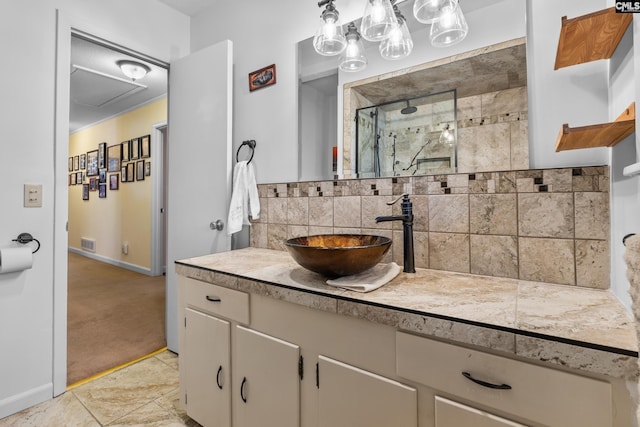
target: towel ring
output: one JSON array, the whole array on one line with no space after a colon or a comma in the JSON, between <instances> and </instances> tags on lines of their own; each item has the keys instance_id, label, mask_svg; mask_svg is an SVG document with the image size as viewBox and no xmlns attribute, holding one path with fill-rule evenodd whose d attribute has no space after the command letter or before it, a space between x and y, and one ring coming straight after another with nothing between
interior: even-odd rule
<instances>
[{"instance_id":1,"label":"towel ring","mask_svg":"<svg viewBox=\"0 0 640 427\"><path fill-rule=\"evenodd\" d=\"M255 151L256 141L254 140L247 140L242 142L238 149L236 153L236 162L238 162L239 161L238 156L240 151L242 147L246 145L247 146L251 149L251 155L247 163L249 163L252 161Z\"/></svg>"}]
</instances>

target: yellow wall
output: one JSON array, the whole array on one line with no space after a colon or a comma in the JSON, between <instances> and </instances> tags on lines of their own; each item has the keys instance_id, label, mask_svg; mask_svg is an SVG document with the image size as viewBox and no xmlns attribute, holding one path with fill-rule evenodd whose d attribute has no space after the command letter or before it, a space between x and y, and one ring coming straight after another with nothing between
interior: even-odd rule
<instances>
[{"instance_id":1,"label":"yellow wall","mask_svg":"<svg viewBox=\"0 0 640 427\"><path fill-rule=\"evenodd\" d=\"M133 265L148 270L151 266L151 197L152 181L149 175L142 181L119 183L119 190L109 190L109 175L114 173L107 173L107 198L98 198L98 191L91 191L88 202L82 199L82 185L69 185L69 223L68 246L80 250L81 236L96 239L96 255L108 259ZM167 120L167 100L164 98L127 113L70 135L69 144L69 156L81 155L98 148L98 144L105 141L109 147L130 139L152 134L152 125ZM154 160L154 149L151 148L151 157L144 160L151 163L152 170L158 165ZM123 242L128 242L128 255L122 254L121 247ZM84 183L89 183L89 178L85 176Z\"/></svg>"}]
</instances>

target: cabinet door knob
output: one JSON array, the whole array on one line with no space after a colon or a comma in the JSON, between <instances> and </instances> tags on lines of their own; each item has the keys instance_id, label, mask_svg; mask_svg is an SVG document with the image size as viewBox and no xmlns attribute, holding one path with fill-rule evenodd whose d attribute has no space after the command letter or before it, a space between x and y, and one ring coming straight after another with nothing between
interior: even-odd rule
<instances>
[{"instance_id":1,"label":"cabinet door knob","mask_svg":"<svg viewBox=\"0 0 640 427\"><path fill-rule=\"evenodd\" d=\"M493 389L506 390L512 389L511 385L505 384L495 384L487 382L477 379L473 378L473 377L469 372L463 371L462 374L464 377L472 381L477 384L481 385L481 386Z\"/></svg>"},{"instance_id":2,"label":"cabinet door knob","mask_svg":"<svg viewBox=\"0 0 640 427\"><path fill-rule=\"evenodd\" d=\"M206 297L207 301L214 302L221 302L221 298L217 297L218 296L206 295Z\"/></svg>"},{"instance_id":3,"label":"cabinet door knob","mask_svg":"<svg viewBox=\"0 0 640 427\"><path fill-rule=\"evenodd\" d=\"M244 376L241 384L240 395L244 403L248 402L247 401L246 395L244 393L244 388L246 384L247 380Z\"/></svg>"},{"instance_id":4,"label":"cabinet door knob","mask_svg":"<svg viewBox=\"0 0 640 427\"><path fill-rule=\"evenodd\" d=\"M218 387L221 391L223 388L223 387L220 381L220 375L222 372L222 366L219 366L219 368L217 372L216 381Z\"/></svg>"}]
</instances>

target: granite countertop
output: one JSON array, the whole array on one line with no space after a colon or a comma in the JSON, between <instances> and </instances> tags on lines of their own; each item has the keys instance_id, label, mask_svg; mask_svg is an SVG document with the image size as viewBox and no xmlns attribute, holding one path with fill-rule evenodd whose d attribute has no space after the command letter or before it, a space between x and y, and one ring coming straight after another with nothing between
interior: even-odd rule
<instances>
[{"instance_id":1,"label":"granite countertop","mask_svg":"<svg viewBox=\"0 0 640 427\"><path fill-rule=\"evenodd\" d=\"M181 275L322 310L360 318L405 330L507 353L526 358L620 378L634 379L638 377L638 348L634 320L610 291L426 269L418 269L415 274L401 273L393 280L375 291L362 293L335 288L326 284L326 278L300 267L287 252L254 248L237 250L176 261L176 272Z\"/></svg>"}]
</instances>

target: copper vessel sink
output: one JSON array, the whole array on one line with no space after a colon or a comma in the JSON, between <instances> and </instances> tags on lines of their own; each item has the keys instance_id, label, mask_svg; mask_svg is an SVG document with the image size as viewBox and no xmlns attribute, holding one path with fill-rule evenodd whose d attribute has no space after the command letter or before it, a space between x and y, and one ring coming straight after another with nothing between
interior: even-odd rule
<instances>
[{"instance_id":1,"label":"copper vessel sink","mask_svg":"<svg viewBox=\"0 0 640 427\"><path fill-rule=\"evenodd\" d=\"M349 234L330 234L299 237L286 240L284 244L294 260L303 267L307 269L331 278L356 274L364 271L376 265L388 251L392 243L391 239L382 236Z\"/></svg>"}]
</instances>

